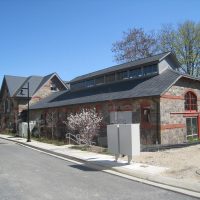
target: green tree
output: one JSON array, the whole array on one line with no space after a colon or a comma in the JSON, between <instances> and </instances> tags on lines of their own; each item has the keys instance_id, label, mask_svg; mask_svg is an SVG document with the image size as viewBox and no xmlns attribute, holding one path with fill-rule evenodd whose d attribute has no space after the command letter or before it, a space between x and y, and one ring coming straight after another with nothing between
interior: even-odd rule
<instances>
[{"instance_id":1,"label":"green tree","mask_svg":"<svg viewBox=\"0 0 200 200\"><path fill-rule=\"evenodd\" d=\"M162 27L160 32L159 35L159 43L158 48L162 51L170 51L174 52L174 53L178 59L181 65L181 71L190 75L195 76L200 76L200 23L196 23L192 21L186 21L183 23L179 24L175 27L171 25L166 25Z\"/></svg>"},{"instance_id":2,"label":"green tree","mask_svg":"<svg viewBox=\"0 0 200 200\"><path fill-rule=\"evenodd\" d=\"M196 23L192 21L186 21L182 23L175 26L169 25L164 25L156 34L152 32L146 32L140 28L134 28L127 31L123 33L123 38L119 41L113 43L112 50L114 54L116 62L121 63L131 61L142 58L151 56L157 53L171 51L175 54L178 60L181 65L180 71L188 74L194 76L200 76L200 23Z\"/></svg>"}]
</instances>

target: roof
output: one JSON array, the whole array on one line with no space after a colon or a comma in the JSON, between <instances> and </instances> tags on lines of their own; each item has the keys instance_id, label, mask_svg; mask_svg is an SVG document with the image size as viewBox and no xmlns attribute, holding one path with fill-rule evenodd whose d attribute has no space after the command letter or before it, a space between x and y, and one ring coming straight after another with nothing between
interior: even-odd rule
<instances>
[{"instance_id":1,"label":"roof","mask_svg":"<svg viewBox=\"0 0 200 200\"><path fill-rule=\"evenodd\" d=\"M53 73L50 74L46 76L44 76L42 80L38 86L37 90L39 90L51 77L55 74Z\"/></svg>"},{"instance_id":2,"label":"roof","mask_svg":"<svg viewBox=\"0 0 200 200\"><path fill-rule=\"evenodd\" d=\"M41 76L34 76L24 77L5 75L4 78L2 85L1 91L2 93L3 86L6 82L8 89L8 90L10 97L16 96L17 97L27 97L27 93L28 91L25 89L23 90L23 94L20 94L22 89L24 88L27 88L27 83L29 82L29 96L31 97L53 76L57 76L65 88L67 88L63 81L62 81L56 73L53 73L43 77Z\"/></svg>"},{"instance_id":3,"label":"roof","mask_svg":"<svg viewBox=\"0 0 200 200\"><path fill-rule=\"evenodd\" d=\"M27 88L28 84L27 83L29 82L29 96L32 97L37 90L38 87L41 82L42 82L43 78L44 77L38 76L31 76L29 77L25 80L25 81L19 88L15 94L18 97L25 97L23 96L27 97L28 93L28 91L26 90L27 89L23 90L23 94L21 94L21 89L25 88Z\"/></svg>"},{"instance_id":4,"label":"roof","mask_svg":"<svg viewBox=\"0 0 200 200\"><path fill-rule=\"evenodd\" d=\"M5 82L6 81L8 89L10 96L13 96L20 87L26 80L28 78L24 77L20 77L16 76L5 75L4 78Z\"/></svg>"},{"instance_id":5,"label":"roof","mask_svg":"<svg viewBox=\"0 0 200 200\"><path fill-rule=\"evenodd\" d=\"M146 64L153 63L157 63L164 59L166 57L170 55L176 60L175 56L170 52L166 52L164 53L158 54L150 57L144 58L129 62L123 64L117 65L107 68L90 73L80 76L79 76L75 78L70 81L71 83L73 82L77 82L86 79L91 78L95 76L98 76L104 74L113 72L119 70L125 69L131 67L135 67Z\"/></svg>"},{"instance_id":6,"label":"roof","mask_svg":"<svg viewBox=\"0 0 200 200\"><path fill-rule=\"evenodd\" d=\"M144 97L155 96L159 96L162 94L173 84L180 78L183 76L172 69L167 69L162 73L153 77L149 77L124 81L111 84L102 85L97 87L92 88L88 88L84 90L74 91L69 91L61 93L57 93L56 95L48 97L37 103L31 106L30 109L37 109L55 107L65 106L70 105L87 103L91 103L121 99L135 98Z\"/></svg>"}]
</instances>

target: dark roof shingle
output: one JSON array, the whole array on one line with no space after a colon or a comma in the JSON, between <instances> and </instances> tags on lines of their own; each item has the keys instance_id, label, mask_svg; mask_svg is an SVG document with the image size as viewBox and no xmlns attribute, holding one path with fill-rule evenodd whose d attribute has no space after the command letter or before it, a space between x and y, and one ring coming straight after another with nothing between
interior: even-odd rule
<instances>
[{"instance_id":1,"label":"dark roof shingle","mask_svg":"<svg viewBox=\"0 0 200 200\"><path fill-rule=\"evenodd\" d=\"M9 93L9 94L12 98L13 96L20 97L27 97L28 92L27 89L23 89L23 88L27 88L27 84L29 81L29 94L31 98L47 81L54 75L58 77L61 82L62 82L64 87L67 88L65 85L56 73L53 73L43 77L41 76L37 76L23 77L6 75L4 76L4 80L7 85ZM21 94L21 90L23 90L23 94ZM2 87L1 89L1 94L2 92ZM4 82L2 85L3 86Z\"/></svg>"},{"instance_id":2,"label":"dark roof shingle","mask_svg":"<svg viewBox=\"0 0 200 200\"><path fill-rule=\"evenodd\" d=\"M96 76L101 75L106 73L110 73L114 71L120 70L131 67L135 67L149 63L158 62L162 59L172 53L168 52L165 52L165 53L158 54L153 56L129 62L123 64L117 65L100 70L90 73L80 76L79 76L75 78L70 81L71 83L74 82L81 81L81 80L90 78Z\"/></svg>"},{"instance_id":3,"label":"dark roof shingle","mask_svg":"<svg viewBox=\"0 0 200 200\"><path fill-rule=\"evenodd\" d=\"M8 89L10 96L13 96L17 91L21 85L25 82L27 78L25 77L21 77L15 76L5 75L5 80L7 84Z\"/></svg>"},{"instance_id":4,"label":"dark roof shingle","mask_svg":"<svg viewBox=\"0 0 200 200\"><path fill-rule=\"evenodd\" d=\"M38 109L52 107L56 107L70 105L87 103L91 103L121 99L134 98L152 96L160 96L164 92L174 83L182 76L178 73L170 69L167 69L161 74L151 77L125 81L96 87L90 88L84 90L76 91L69 91L61 93L57 93L57 95L53 97L49 97L33 105L32 105L30 109Z\"/></svg>"}]
</instances>

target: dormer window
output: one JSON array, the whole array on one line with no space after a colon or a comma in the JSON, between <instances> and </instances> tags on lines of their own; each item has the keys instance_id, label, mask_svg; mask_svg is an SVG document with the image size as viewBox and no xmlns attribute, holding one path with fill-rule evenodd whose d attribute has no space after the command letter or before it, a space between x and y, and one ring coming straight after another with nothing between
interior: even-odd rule
<instances>
[{"instance_id":1,"label":"dormer window","mask_svg":"<svg viewBox=\"0 0 200 200\"><path fill-rule=\"evenodd\" d=\"M90 79L92 80L87 80L85 83L86 88L87 87L91 87L94 86L95 82L94 84L94 79Z\"/></svg>"},{"instance_id":2,"label":"dormer window","mask_svg":"<svg viewBox=\"0 0 200 200\"><path fill-rule=\"evenodd\" d=\"M95 84L97 85L104 84L105 83L104 76L102 76L95 79Z\"/></svg>"},{"instance_id":3,"label":"dormer window","mask_svg":"<svg viewBox=\"0 0 200 200\"><path fill-rule=\"evenodd\" d=\"M152 66L147 66L143 68L143 72L144 76L150 75L156 73L157 73L158 69L157 71L157 65L150 65Z\"/></svg>"},{"instance_id":4,"label":"dormer window","mask_svg":"<svg viewBox=\"0 0 200 200\"><path fill-rule=\"evenodd\" d=\"M115 73L111 74L110 74L106 76L106 83L113 82L115 81Z\"/></svg>"},{"instance_id":5,"label":"dormer window","mask_svg":"<svg viewBox=\"0 0 200 200\"><path fill-rule=\"evenodd\" d=\"M142 76L142 72L141 68L137 68L139 69L134 69L129 71L129 77L132 78L141 77Z\"/></svg>"},{"instance_id":6,"label":"dormer window","mask_svg":"<svg viewBox=\"0 0 200 200\"><path fill-rule=\"evenodd\" d=\"M57 88L55 84L53 82L50 87L51 91L57 91Z\"/></svg>"},{"instance_id":7,"label":"dormer window","mask_svg":"<svg viewBox=\"0 0 200 200\"><path fill-rule=\"evenodd\" d=\"M128 79L128 71L121 71L123 72L118 72L117 75L117 80L121 80Z\"/></svg>"}]
</instances>

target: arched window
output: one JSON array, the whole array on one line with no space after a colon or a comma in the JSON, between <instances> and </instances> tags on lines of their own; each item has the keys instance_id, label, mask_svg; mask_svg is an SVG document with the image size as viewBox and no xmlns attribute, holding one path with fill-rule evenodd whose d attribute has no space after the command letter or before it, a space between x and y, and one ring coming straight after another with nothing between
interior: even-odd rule
<instances>
[{"instance_id":1,"label":"arched window","mask_svg":"<svg viewBox=\"0 0 200 200\"><path fill-rule=\"evenodd\" d=\"M189 110L189 111L193 110L197 110L197 99L196 95L192 92L187 92L185 95L185 110Z\"/></svg>"}]
</instances>

